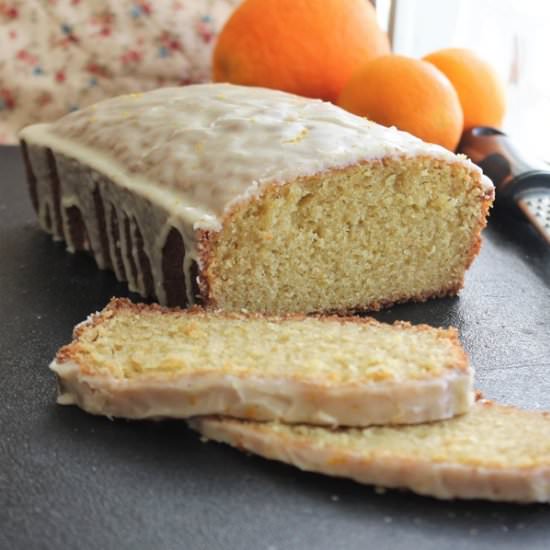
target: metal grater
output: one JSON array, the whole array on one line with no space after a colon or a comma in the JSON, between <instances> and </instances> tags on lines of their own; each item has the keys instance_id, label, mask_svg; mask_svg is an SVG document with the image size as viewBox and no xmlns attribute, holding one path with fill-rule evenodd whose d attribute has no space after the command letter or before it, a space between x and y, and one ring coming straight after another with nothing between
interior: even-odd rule
<instances>
[{"instance_id":1,"label":"metal grater","mask_svg":"<svg viewBox=\"0 0 550 550\"><path fill-rule=\"evenodd\" d=\"M494 182L496 195L495 202L495 209L509 215L520 215L530 222L546 242L550 245L550 165L544 162L530 160L513 145L507 135L500 131L489 127L476 127L465 132L459 145L458 152L465 154L481 167L486 175Z\"/></svg>"},{"instance_id":2,"label":"metal grater","mask_svg":"<svg viewBox=\"0 0 550 550\"><path fill-rule=\"evenodd\" d=\"M550 187L546 189L535 190L525 193L525 195L518 199L517 204L520 209L539 232L544 239L550 244Z\"/></svg>"}]
</instances>

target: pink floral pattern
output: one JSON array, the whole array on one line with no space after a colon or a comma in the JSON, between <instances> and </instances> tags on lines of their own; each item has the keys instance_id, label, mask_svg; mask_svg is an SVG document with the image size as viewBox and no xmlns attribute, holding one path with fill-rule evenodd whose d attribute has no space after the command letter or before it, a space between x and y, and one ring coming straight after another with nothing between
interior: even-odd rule
<instances>
[{"instance_id":1,"label":"pink floral pattern","mask_svg":"<svg viewBox=\"0 0 550 550\"><path fill-rule=\"evenodd\" d=\"M17 142L16 132L27 124L55 119L66 113L110 96L162 87L208 81L210 77L210 61L215 37L234 8L242 0L162 0L158 1L120 0L0 0L0 144Z\"/></svg>"}]
</instances>

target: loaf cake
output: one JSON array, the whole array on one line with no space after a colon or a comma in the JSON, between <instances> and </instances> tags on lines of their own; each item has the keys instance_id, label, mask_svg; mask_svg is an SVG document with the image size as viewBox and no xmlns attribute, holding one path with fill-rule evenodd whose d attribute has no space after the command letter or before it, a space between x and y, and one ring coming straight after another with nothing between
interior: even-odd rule
<instances>
[{"instance_id":1,"label":"loaf cake","mask_svg":"<svg viewBox=\"0 0 550 550\"><path fill-rule=\"evenodd\" d=\"M550 413L525 411L484 401L478 401L469 413L449 420L412 426L356 428L330 430L325 428L299 425L291 426L278 423L259 423L234 419L206 417L192 419L191 425L209 439L227 443L240 449L294 465L303 470L350 478L362 483L391 488L405 488L420 494L443 499L457 498L520 502L550 502Z\"/></svg>"},{"instance_id":2,"label":"loaf cake","mask_svg":"<svg viewBox=\"0 0 550 550\"><path fill-rule=\"evenodd\" d=\"M371 424L412 423L451 417L469 410L472 400L472 373L455 331L398 323L391 325L360 318L291 316L275 317L229 312L206 311L198 307L181 310L168 310L156 305L136 305L124 299L115 299L103 310L75 329L74 341L60 350L50 368L57 374L60 391L59 403L76 404L91 413L136 419L169 417L184 418L196 415L219 414L257 420L276 420L326 425L366 426Z\"/></svg>"},{"instance_id":3,"label":"loaf cake","mask_svg":"<svg viewBox=\"0 0 550 550\"><path fill-rule=\"evenodd\" d=\"M377 125L329 103L272 90L223 84L209 84L165 89L109 99L70 114L53 123L32 125L20 133L32 201L42 227L57 240L66 240L68 251L89 250L100 268L112 268L118 279L128 281L130 289L165 304L184 305L199 302L214 308L274 313L374 310L398 302L456 294L463 284L463 275L480 248L480 236L493 195L493 186L469 160L398 130Z\"/></svg>"}]
</instances>

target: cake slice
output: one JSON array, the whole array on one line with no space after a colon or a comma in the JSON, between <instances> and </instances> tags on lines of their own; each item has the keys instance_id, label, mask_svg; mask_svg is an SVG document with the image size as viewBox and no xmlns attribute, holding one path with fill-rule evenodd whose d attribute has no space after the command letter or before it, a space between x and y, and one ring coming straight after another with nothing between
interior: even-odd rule
<instances>
[{"instance_id":1,"label":"cake slice","mask_svg":"<svg viewBox=\"0 0 550 550\"><path fill-rule=\"evenodd\" d=\"M286 318L206 311L200 309L170 310L158 306L135 305L119 298L75 329L73 342L59 351L51 367L58 377L60 391L59 404L76 404L90 413L137 419L170 417L184 418L196 415L219 414L249 419L332 425L356 425L412 423L451 417L467 411L472 403L472 373L455 331L399 323L389 325L358 318L292 316Z\"/></svg>"},{"instance_id":2,"label":"cake slice","mask_svg":"<svg viewBox=\"0 0 550 550\"><path fill-rule=\"evenodd\" d=\"M20 133L32 199L42 227L59 240L65 240L70 251L89 250L100 268L112 268L118 279L128 281L130 289L169 305L185 305L199 301L214 308L272 313L374 310L398 302L455 294L462 286L465 272L480 248L480 236L493 195L493 186L469 160L392 128L382 127L327 103L273 90L222 84L208 84L164 89L112 98L66 116L54 123L29 126Z\"/></svg>"},{"instance_id":3,"label":"cake slice","mask_svg":"<svg viewBox=\"0 0 550 550\"><path fill-rule=\"evenodd\" d=\"M276 423L259 423L234 419L208 418L193 419L190 424L207 438L227 443L240 449L294 465L303 470L350 478L360 482L390 488L405 488L420 494L443 499L458 498L521 502L550 502L550 412L529 412L481 400L477 402L469 413L446 421L410 426L331 430L324 428L299 425L292 426Z\"/></svg>"}]
</instances>

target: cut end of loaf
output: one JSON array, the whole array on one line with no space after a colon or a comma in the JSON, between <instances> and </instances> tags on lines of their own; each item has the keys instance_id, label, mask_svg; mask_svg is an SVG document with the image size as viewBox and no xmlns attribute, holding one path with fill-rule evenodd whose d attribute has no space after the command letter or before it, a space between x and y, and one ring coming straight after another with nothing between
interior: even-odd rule
<instances>
[{"instance_id":1,"label":"cut end of loaf","mask_svg":"<svg viewBox=\"0 0 550 550\"><path fill-rule=\"evenodd\" d=\"M227 310L247 310L282 313L295 312L374 310L399 302L456 294L462 286L465 272L480 249L480 231L484 227L491 198L480 182L481 175L462 163L452 163L427 157L408 158L404 157L370 162L269 188L261 198L235 208L219 234L210 237L204 257L205 269L203 280L208 289L211 304Z\"/></svg>"}]
</instances>

